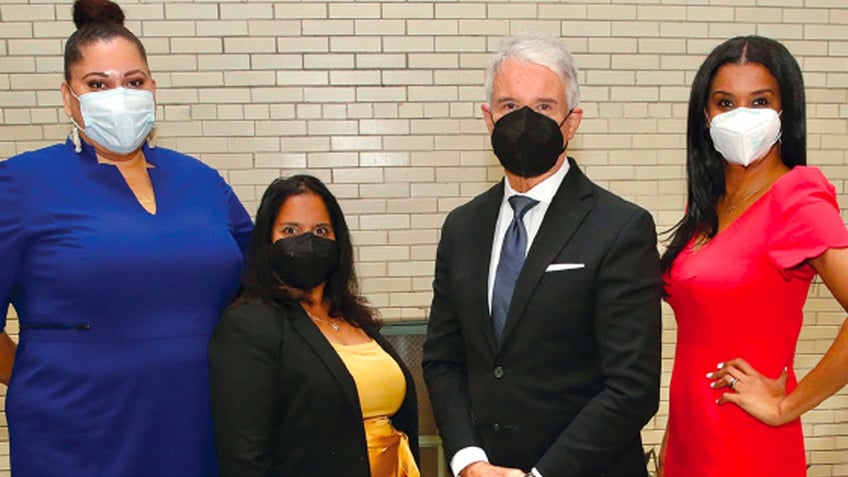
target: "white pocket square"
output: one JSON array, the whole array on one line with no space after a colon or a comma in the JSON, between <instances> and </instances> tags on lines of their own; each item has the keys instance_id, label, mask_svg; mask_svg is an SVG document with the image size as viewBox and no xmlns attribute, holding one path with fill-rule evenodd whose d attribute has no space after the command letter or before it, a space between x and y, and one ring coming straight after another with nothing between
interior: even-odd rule
<instances>
[{"instance_id":1,"label":"white pocket square","mask_svg":"<svg viewBox=\"0 0 848 477\"><path fill-rule=\"evenodd\" d=\"M546 268L546 272L553 272L566 270L570 270L581 269L585 267L584 263L557 263L551 264Z\"/></svg>"}]
</instances>

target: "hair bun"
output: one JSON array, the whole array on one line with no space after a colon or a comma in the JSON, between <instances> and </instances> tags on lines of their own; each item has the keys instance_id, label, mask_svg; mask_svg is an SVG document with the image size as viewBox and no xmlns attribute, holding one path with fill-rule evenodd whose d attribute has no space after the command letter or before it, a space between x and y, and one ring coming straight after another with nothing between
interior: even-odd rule
<instances>
[{"instance_id":1,"label":"hair bun","mask_svg":"<svg viewBox=\"0 0 848 477\"><path fill-rule=\"evenodd\" d=\"M125 15L119 5L109 0L76 0L73 9L73 21L78 29L88 24L113 24L124 25Z\"/></svg>"}]
</instances>

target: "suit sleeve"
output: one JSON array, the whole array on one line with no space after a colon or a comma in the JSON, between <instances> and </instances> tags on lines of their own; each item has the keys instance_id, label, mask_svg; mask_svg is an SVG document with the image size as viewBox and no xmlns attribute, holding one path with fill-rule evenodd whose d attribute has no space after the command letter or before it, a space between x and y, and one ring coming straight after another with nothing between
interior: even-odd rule
<instances>
[{"instance_id":1,"label":"suit sleeve","mask_svg":"<svg viewBox=\"0 0 848 477\"><path fill-rule=\"evenodd\" d=\"M445 221L437 251L433 289L434 293L428 324L427 338L424 344L422 367L437 426L443 441L445 456L449 459L460 449L471 446L483 447L482 441L474 430L471 420L471 408L468 390L464 340L461 327L452 298L451 281L451 256L454 251L452 243L455 239L451 224L455 218L452 212Z\"/></svg>"},{"instance_id":2,"label":"suit sleeve","mask_svg":"<svg viewBox=\"0 0 848 477\"><path fill-rule=\"evenodd\" d=\"M220 476L265 476L270 475L277 429L280 393L278 388L279 362L278 337L256 319L262 317L234 310L224 314L213 332L209 347L211 405Z\"/></svg>"},{"instance_id":3,"label":"suit sleeve","mask_svg":"<svg viewBox=\"0 0 848 477\"><path fill-rule=\"evenodd\" d=\"M618 458L639 436L641 429L658 410L661 360L661 279L654 221L646 211L640 209L627 220L601 263L596 285L594 322L600 368L604 378L604 387L580 412L537 463L536 468L545 476L570 475L597 475Z\"/></svg>"}]
</instances>

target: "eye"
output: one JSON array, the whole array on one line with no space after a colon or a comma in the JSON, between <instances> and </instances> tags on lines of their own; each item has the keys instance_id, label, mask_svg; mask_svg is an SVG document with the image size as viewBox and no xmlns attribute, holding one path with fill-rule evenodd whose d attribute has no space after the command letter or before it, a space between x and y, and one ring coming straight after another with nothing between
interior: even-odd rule
<instances>
[{"instance_id":1,"label":"eye","mask_svg":"<svg viewBox=\"0 0 848 477\"><path fill-rule=\"evenodd\" d=\"M326 226L320 226L313 230L313 233L318 236L325 237L331 235L332 231L330 227Z\"/></svg>"},{"instance_id":2,"label":"eye","mask_svg":"<svg viewBox=\"0 0 848 477\"><path fill-rule=\"evenodd\" d=\"M536 110L541 112L544 111L550 111L552 106L546 103L544 103L539 105L536 108Z\"/></svg>"},{"instance_id":3,"label":"eye","mask_svg":"<svg viewBox=\"0 0 848 477\"><path fill-rule=\"evenodd\" d=\"M292 235L296 235L299 233L296 227L292 226L284 226L281 230L281 234L288 236Z\"/></svg>"},{"instance_id":4,"label":"eye","mask_svg":"<svg viewBox=\"0 0 848 477\"><path fill-rule=\"evenodd\" d=\"M505 103L504 105L504 109L508 111L512 111L518 108L517 104L513 103L509 102L511 103Z\"/></svg>"},{"instance_id":5,"label":"eye","mask_svg":"<svg viewBox=\"0 0 848 477\"><path fill-rule=\"evenodd\" d=\"M718 104L719 108L726 109L733 109L735 106L731 100L727 99L721 99L717 101L717 106Z\"/></svg>"},{"instance_id":6,"label":"eye","mask_svg":"<svg viewBox=\"0 0 848 477\"><path fill-rule=\"evenodd\" d=\"M753 106L764 107L769 105L769 103L768 99L764 98L757 98L752 101L751 105Z\"/></svg>"},{"instance_id":7,"label":"eye","mask_svg":"<svg viewBox=\"0 0 848 477\"><path fill-rule=\"evenodd\" d=\"M137 78L139 79L131 79L127 81L127 87L134 88L140 88L144 86L145 82L145 80L141 78Z\"/></svg>"},{"instance_id":8,"label":"eye","mask_svg":"<svg viewBox=\"0 0 848 477\"><path fill-rule=\"evenodd\" d=\"M106 83L102 81L98 80L93 80L88 83L88 87L91 89L95 90L106 89L107 87Z\"/></svg>"}]
</instances>

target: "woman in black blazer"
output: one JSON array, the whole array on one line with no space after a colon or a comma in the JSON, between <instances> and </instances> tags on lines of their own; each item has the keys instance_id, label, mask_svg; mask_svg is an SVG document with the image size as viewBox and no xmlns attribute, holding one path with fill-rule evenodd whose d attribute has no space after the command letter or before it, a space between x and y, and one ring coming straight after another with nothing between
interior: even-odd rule
<instances>
[{"instance_id":1,"label":"woman in black blazer","mask_svg":"<svg viewBox=\"0 0 848 477\"><path fill-rule=\"evenodd\" d=\"M380 321L358 293L350 235L338 202L322 182L311 176L301 175L274 181L265 192L256 219L242 294L221 318L212 335L209 349L212 408L219 465L222 476L260 475L418 477L417 406L412 376L393 348L378 332Z\"/></svg>"}]
</instances>

